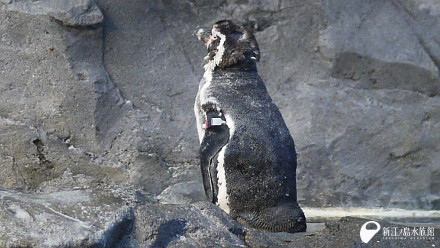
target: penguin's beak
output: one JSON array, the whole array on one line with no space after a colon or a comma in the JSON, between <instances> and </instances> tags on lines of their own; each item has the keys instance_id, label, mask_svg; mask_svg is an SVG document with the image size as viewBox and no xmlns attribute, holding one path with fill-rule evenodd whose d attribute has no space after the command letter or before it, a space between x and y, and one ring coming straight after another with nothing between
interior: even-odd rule
<instances>
[{"instance_id":1,"label":"penguin's beak","mask_svg":"<svg viewBox=\"0 0 440 248\"><path fill-rule=\"evenodd\" d=\"M205 46L208 48L212 42L214 39L215 41L215 37L211 35L210 35L208 40L205 42Z\"/></svg>"},{"instance_id":2,"label":"penguin's beak","mask_svg":"<svg viewBox=\"0 0 440 248\"><path fill-rule=\"evenodd\" d=\"M208 48L210 44L211 44L214 39L210 33L209 31L205 31L208 29L204 28L198 28L194 31L193 36L195 37L199 40L203 42L207 48Z\"/></svg>"}]
</instances>

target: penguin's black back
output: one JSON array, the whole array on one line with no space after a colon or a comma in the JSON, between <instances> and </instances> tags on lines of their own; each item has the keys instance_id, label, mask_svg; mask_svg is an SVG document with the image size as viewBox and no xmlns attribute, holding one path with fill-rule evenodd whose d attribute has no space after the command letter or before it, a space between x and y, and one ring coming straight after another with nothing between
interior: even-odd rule
<instances>
[{"instance_id":1,"label":"penguin's black back","mask_svg":"<svg viewBox=\"0 0 440 248\"><path fill-rule=\"evenodd\" d=\"M226 116L230 116L234 123L230 129L233 133L229 140L227 149L225 151L224 160L229 201L232 212L237 211L263 208L278 205L282 202L296 202L296 192L295 188L296 182L295 174L296 166L296 153L293 140L277 106L272 101L262 80L253 66L239 64L237 66L214 71L212 81L210 85L211 91L220 104L223 112ZM214 92L221 92L217 96Z\"/></svg>"}]
</instances>

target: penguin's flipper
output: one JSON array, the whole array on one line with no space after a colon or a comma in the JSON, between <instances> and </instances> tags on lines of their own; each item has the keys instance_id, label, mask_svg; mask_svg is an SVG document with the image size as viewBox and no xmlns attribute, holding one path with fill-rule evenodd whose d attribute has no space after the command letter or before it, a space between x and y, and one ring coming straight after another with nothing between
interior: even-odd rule
<instances>
[{"instance_id":1,"label":"penguin's flipper","mask_svg":"<svg viewBox=\"0 0 440 248\"><path fill-rule=\"evenodd\" d=\"M217 201L218 186L217 181L217 173L216 169L217 165L217 156L223 146L225 146L229 140L229 129L222 114L216 111L211 111L206 114L207 117L204 137L201 143L200 150L200 160L202 175L204 186L205 192L210 202L216 203Z\"/></svg>"}]
</instances>

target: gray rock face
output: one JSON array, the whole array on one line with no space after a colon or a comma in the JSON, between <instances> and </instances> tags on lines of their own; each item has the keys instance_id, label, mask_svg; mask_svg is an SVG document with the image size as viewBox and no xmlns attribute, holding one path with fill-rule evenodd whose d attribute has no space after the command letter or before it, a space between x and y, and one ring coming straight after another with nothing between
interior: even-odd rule
<instances>
[{"instance_id":1,"label":"gray rock face","mask_svg":"<svg viewBox=\"0 0 440 248\"><path fill-rule=\"evenodd\" d=\"M162 206L154 205L146 205L141 207L136 210L135 236L138 241L139 247L246 247L244 240L244 229L240 224L230 220L225 212L218 208L214 205L206 202L202 202L192 205L182 205L178 206L172 205L166 205ZM151 218L151 216L162 216L159 218Z\"/></svg>"},{"instance_id":2,"label":"gray rock face","mask_svg":"<svg viewBox=\"0 0 440 248\"><path fill-rule=\"evenodd\" d=\"M120 197L108 190L77 189L76 190L59 191L47 194L30 195L5 191L0 191L0 198L2 202L0 209L0 214L2 221L0 228L1 237L0 242L0 247L114 247L120 243L124 236L129 234L132 230L133 224L133 211L125 205L126 199Z\"/></svg>"},{"instance_id":3,"label":"gray rock face","mask_svg":"<svg viewBox=\"0 0 440 248\"><path fill-rule=\"evenodd\" d=\"M35 190L43 182L57 178L69 167L74 173L94 174L105 181L123 182L129 175L119 164L102 162L107 159L100 143L102 138L96 130L107 124L100 117L107 111L115 112L126 107L118 91L114 88L102 63L102 28L81 30L63 26L44 14L51 11L56 12L59 8L49 9L43 8L47 12L35 11L31 8L21 11L16 5L21 4L25 6L26 1L8 4L7 9L2 8L2 19L0 23L1 35L1 43L0 48L2 53L0 81L2 89L1 93L2 103L0 109L0 125L2 129L0 140L0 156L7 166L0 169L14 176L8 177L0 177L0 187L22 190L31 189ZM30 5L39 3L28 2Z\"/></svg>"},{"instance_id":4,"label":"gray rock face","mask_svg":"<svg viewBox=\"0 0 440 248\"><path fill-rule=\"evenodd\" d=\"M8 6L8 10L41 15L47 15L67 26L87 26L99 24L103 21L103 16L100 10L92 0L78 0L74 1L64 0L51 0L47 1L17 1Z\"/></svg>"},{"instance_id":5,"label":"gray rock face","mask_svg":"<svg viewBox=\"0 0 440 248\"><path fill-rule=\"evenodd\" d=\"M195 27L211 25L219 19L232 19L255 29L262 56L259 71L273 99L279 107L296 143L298 155L298 199L301 206L316 207L341 206L423 209L440 209L440 132L440 79L440 6L436 0L354 1L342 0L320 1L227 1L219 2L197 1L85 0L56 1L0 0L0 246L60 247L141 247L158 243L170 247L184 245L189 247L220 246L273 246L284 244L293 237L256 233L234 222L210 204L193 203L204 199L198 156L199 145L192 108L199 81L203 73L202 60L206 51L191 35ZM181 205L157 205L162 203L185 204Z\"/></svg>"},{"instance_id":6,"label":"gray rock face","mask_svg":"<svg viewBox=\"0 0 440 248\"><path fill-rule=\"evenodd\" d=\"M437 239L431 237L424 239L411 239L407 238L397 239L393 239L382 234L382 232L378 232L367 244L364 244L359 237L359 231L361 226L369 220L359 218L345 217L337 221L329 222L325 224L324 230L311 234L304 233L295 235L284 233L272 234L253 232L251 229L246 235L247 244L251 247L272 247L276 248L289 247L303 247L307 248L322 247L376 247L380 248L403 247L436 247L439 243ZM391 229L402 230L406 227L413 231L413 227L393 224L383 221L378 222L383 227ZM436 236L439 231L434 231ZM420 228L416 226L416 231Z\"/></svg>"},{"instance_id":7,"label":"gray rock face","mask_svg":"<svg viewBox=\"0 0 440 248\"><path fill-rule=\"evenodd\" d=\"M422 39L414 30L408 27L408 15L399 4L391 2L372 4L367 1L339 1L342 3L334 4L328 10L330 25L321 32L319 43L320 52L328 59L335 59L332 70L332 76L341 79L347 79L351 81L350 86L362 89L399 89L420 92L432 97L439 94L439 71L434 61L430 58L431 54L426 48ZM337 13L341 8L345 11Z\"/></svg>"}]
</instances>

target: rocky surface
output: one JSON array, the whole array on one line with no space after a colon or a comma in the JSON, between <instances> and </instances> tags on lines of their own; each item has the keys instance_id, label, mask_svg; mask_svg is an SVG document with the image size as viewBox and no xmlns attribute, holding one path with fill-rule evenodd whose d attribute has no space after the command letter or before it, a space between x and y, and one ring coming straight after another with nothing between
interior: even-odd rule
<instances>
[{"instance_id":1,"label":"rocky surface","mask_svg":"<svg viewBox=\"0 0 440 248\"><path fill-rule=\"evenodd\" d=\"M359 236L360 227L369 220L359 218L345 217L337 221L325 223L325 227L322 231L313 233L290 234L284 233L270 234L251 231L245 235L247 243L250 247L274 247L279 248L286 247L302 247L306 248L323 247L376 247L381 248L404 247L437 247L440 243L437 238L431 236L418 239L412 239L408 236L400 239L396 237L391 237L383 233L382 229L367 243L363 243ZM402 230L406 227L412 230L415 228L410 226L393 224L383 221L378 222L383 227L391 229ZM433 229L436 230L434 236L438 235L438 229ZM419 230L417 226L415 230Z\"/></svg>"},{"instance_id":2,"label":"rocky surface","mask_svg":"<svg viewBox=\"0 0 440 248\"><path fill-rule=\"evenodd\" d=\"M205 49L190 35L197 26L211 26L217 20L227 18L242 23L255 30L262 54L259 70L273 99L280 108L297 146L299 156L298 175L298 194L300 205L310 207L349 206L440 210L440 132L440 73L440 6L436 0L395 0L385 1L351 0L278 1L266 2L250 0L212 2L199 0L173 1L109 0L0 0L0 247L139 247L151 246L178 247L235 246L268 247L325 244L329 246L363 247L357 235L359 220L346 219L320 233L295 235L262 233L248 229L229 219L217 207L204 203L192 203L205 200L198 164L198 143L192 106L203 70L202 65ZM381 244L409 247L407 243L385 243Z\"/></svg>"},{"instance_id":3,"label":"rocky surface","mask_svg":"<svg viewBox=\"0 0 440 248\"><path fill-rule=\"evenodd\" d=\"M202 202L191 205L184 205L176 206L170 205L158 207L157 205L145 205L135 211L135 216L149 216L160 213L160 220L149 218L136 218L135 225L135 237L138 242L139 247L257 247L283 248L294 247L379 247L383 248L402 247L437 247L440 243L437 237L439 233L438 229L434 229L434 237L428 235L412 239L408 236L400 239L383 233L383 228L402 230L406 227L414 230L412 226L394 224L384 221L378 221L382 228L367 244L363 243L359 235L360 227L369 220L359 218L345 217L339 220L326 223L322 230L312 232L292 234L286 233L272 233L260 232L246 227L237 222L230 220L226 214L214 205Z\"/></svg>"},{"instance_id":4,"label":"rocky surface","mask_svg":"<svg viewBox=\"0 0 440 248\"><path fill-rule=\"evenodd\" d=\"M169 205L161 206L152 204L143 206L138 208L135 213L136 218L135 225L135 237L138 242L139 247L247 247L244 238L245 232L243 226L229 218L226 213L211 203L203 202L190 205ZM151 218L151 216L157 216L158 214L161 218Z\"/></svg>"},{"instance_id":5,"label":"rocky surface","mask_svg":"<svg viewBox=\"0 0 440 248\"><path fill-rule=\"evenodd\" d=\"M97 189L76 189L36 195L21 194L8 191L0 191L0 198L2 202L0 209L1 222L0 231L0 247L115 247L122 244L124 236L131 234L133 227L133 212L131 208L126 206L126 199L109 190Z\"/></svg>"}]
</instances>

